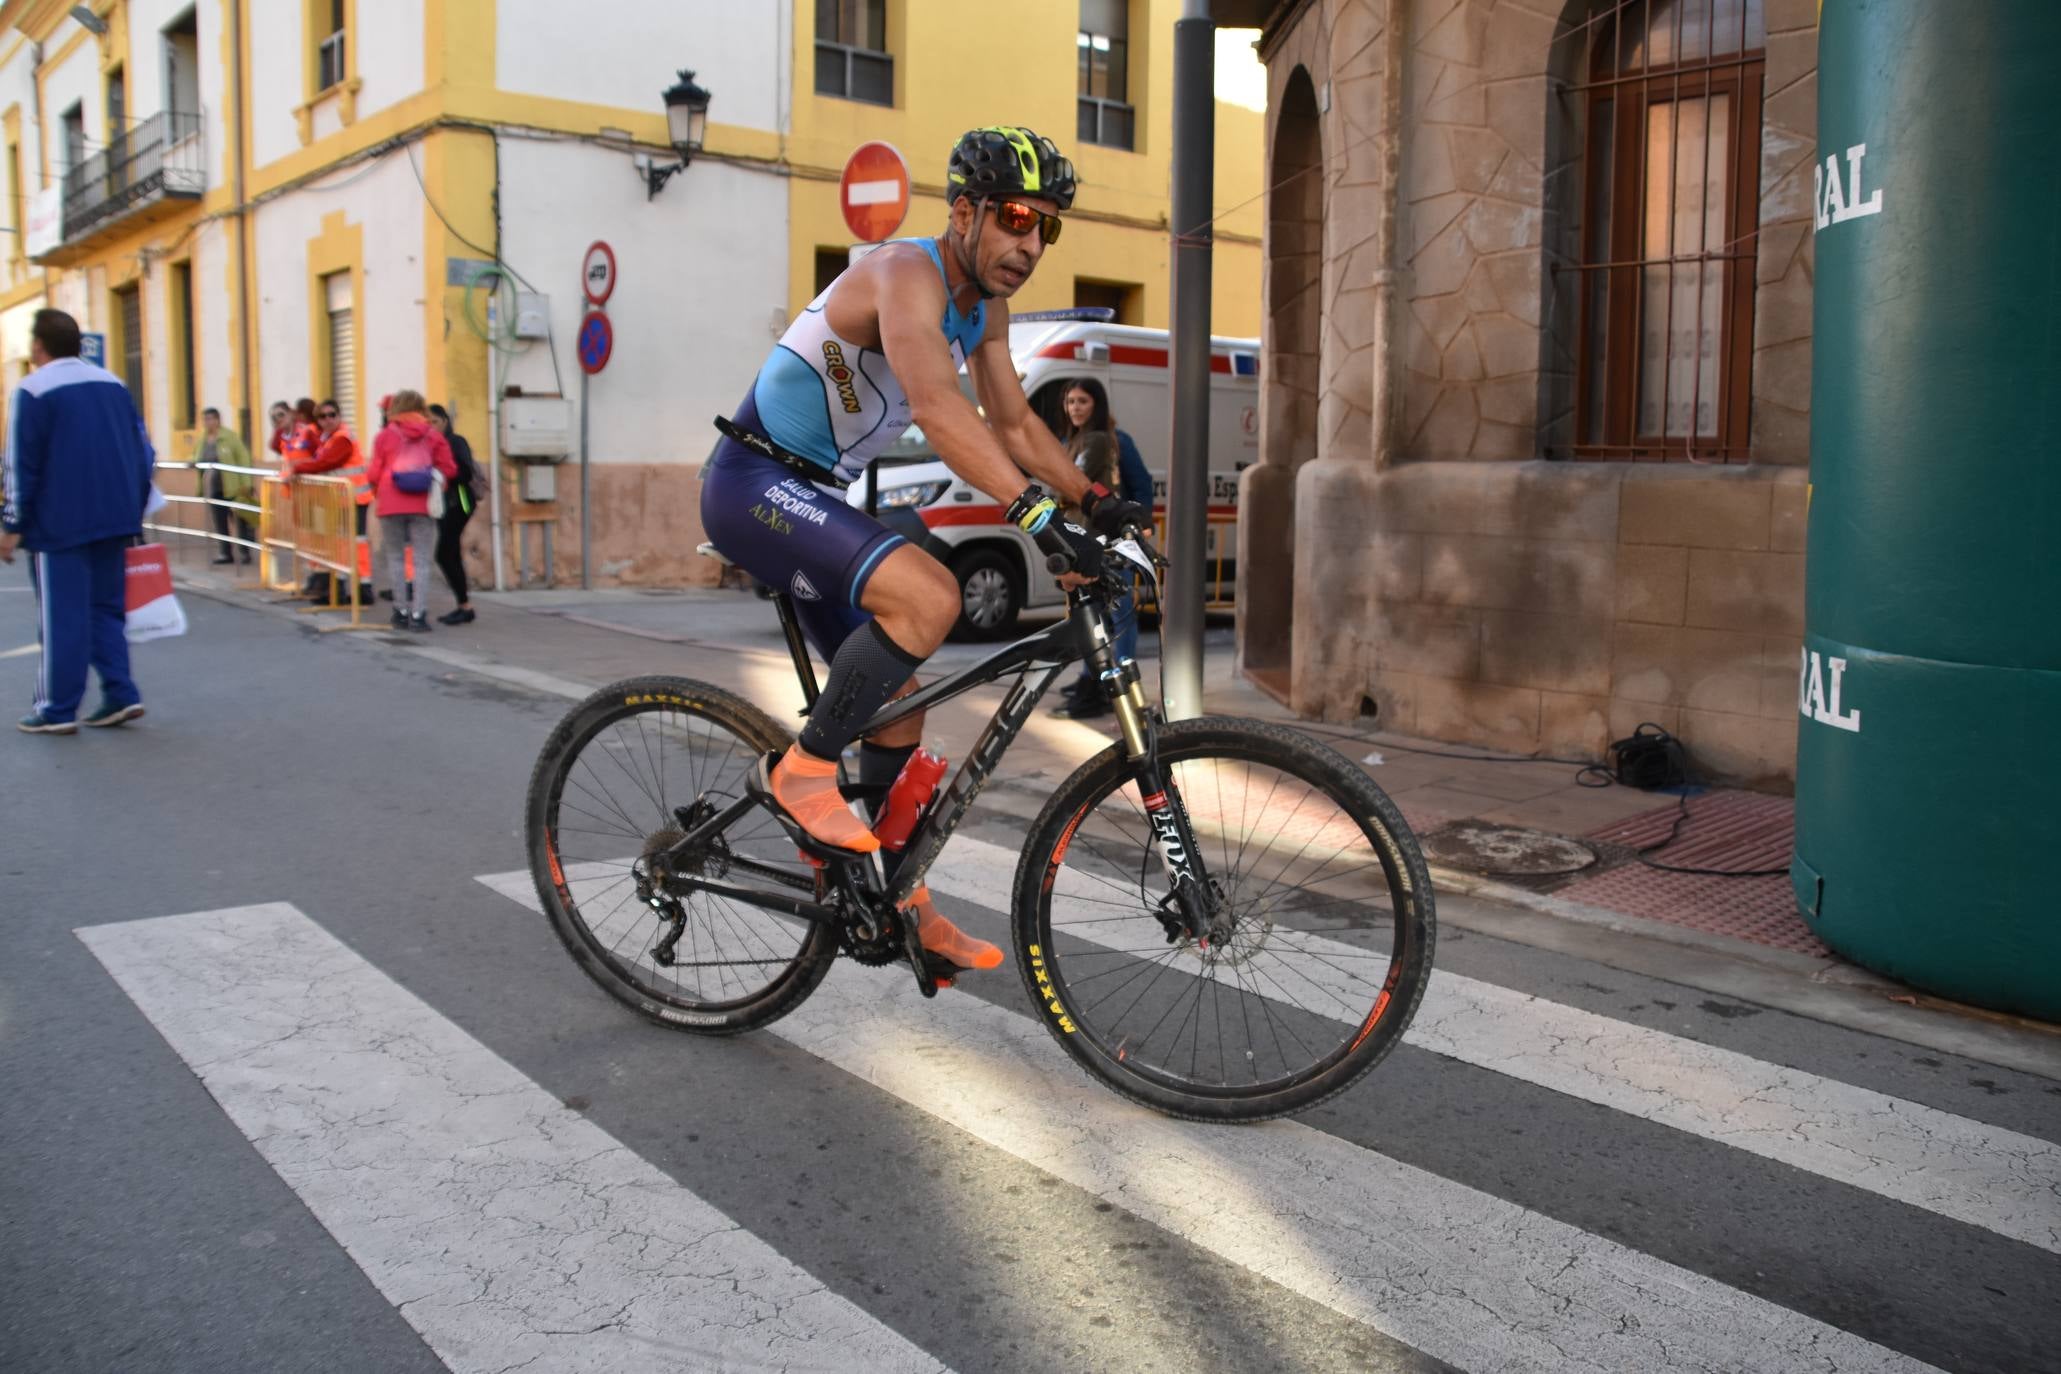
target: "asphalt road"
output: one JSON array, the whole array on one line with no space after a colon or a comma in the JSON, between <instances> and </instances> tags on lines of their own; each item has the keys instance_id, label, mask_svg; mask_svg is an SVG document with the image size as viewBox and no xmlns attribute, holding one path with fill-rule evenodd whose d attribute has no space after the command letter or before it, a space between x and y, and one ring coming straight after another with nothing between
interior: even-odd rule
<instances>
[{"instance_id":1,"label":"asphalt road","mask_svg":"<svg viewBox=\"0 0 2061 1374\"><path fill-rule=\"evenodd\" d=\"M475 636L316 635L308 618L187 597L193 633L135 653L150 716L128 730L0 739L6 822L0 853L0 1369L32 1371L804 1368L1185 1369L2061 1369L2061 1082L1838 1027L1578 956L1448 927L1431 996L1412 1036L1365 1084L1296 1122L1233 1129L1174 1124L1118 1101L1058 1055L1007 968L925 1003L904 974L840 963L813 999L771 1030L722 1041L668 1033L619 1010L578 973L525 895L519 807L534 755L576 686L642 660L736 678L737 656L492 608ZM936 885L948 915L995 939L1007 925L994 855L1013 855L1023 835L1006 795L965 832L964 861ZM0 697L26 703L35 667L32 602L20 566L0 571Z\"/></svg>"}]
</instances>

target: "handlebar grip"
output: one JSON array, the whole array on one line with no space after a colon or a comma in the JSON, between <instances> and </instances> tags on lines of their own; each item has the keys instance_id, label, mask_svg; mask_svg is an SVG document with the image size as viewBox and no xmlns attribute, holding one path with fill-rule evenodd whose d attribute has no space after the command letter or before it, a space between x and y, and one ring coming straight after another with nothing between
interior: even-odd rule
<instances>
[{"instance_id":1,"label":"handlebar grip","mask_svg":"<svg viewBox=\"0 0 2061 1374\"><path fill-rule=\"evenodd\" d=\"M1072 548L1058 530L1054 521L1033 536L1034 542L1046 556L1045 560L1048 571L1054 575L1062 575L1073 570L1075 563Z\"/></svg>"}]
</instances>

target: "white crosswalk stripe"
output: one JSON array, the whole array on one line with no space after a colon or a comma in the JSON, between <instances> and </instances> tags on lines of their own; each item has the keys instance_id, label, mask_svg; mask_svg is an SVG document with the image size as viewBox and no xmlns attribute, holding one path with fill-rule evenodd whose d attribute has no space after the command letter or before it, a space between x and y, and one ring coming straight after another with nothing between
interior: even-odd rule
<instances>
[{"instance_id":1,"label":"white crosswalk stripe","mask_svg":"<svg viewBox=\"0 0 2061 1374\"><path fill-rule=\"evenodd\" d=\"M995 1147L1283 1286L1449 1363L1480 1371L1592 1369L1916 1370L1922 1363L1713 1280L1295 1122L1232 1130L1176 1122L1132 1106L1080 1074L1038 1022L958 994L925 1003L907 978L840 967L799 1009L769 1031ZM539 907L529 874L484 875L479 881L535 911Z\"/></svg>"},{"instance_id":2,"label":"white crosswalk stripe","mask_svg":"<svg viewBox=\"0 0 2061 1374\"><path fill-rule=\"evenodd\" d=\"M1435 971L1406 1042L1452 1058L1746 1151L2052 1251L2061 1253L2061 1146L1894 1097L1444 971ZM926 876L933 889L1006 913L1017 854L1001 846L960 834ZM1319 937L1301 936L1295 944L1333 959L1275 963L1274 976L1310 1008L1358 1007L1354 1021L1372 1004L1373 984L1353 987L1345 958L1359 952ZM1092 879L1065 869L1055 887L1054 925L1098 915L1077 900L1093 895ZM1067 926L1075 937L1108 945L1106 923Z\"/></svg>"},{"instance_id":3,"label":"white crosswalk stripe","mask_svg":"<svg viewBox=\"0 0 2061 1374\"><path fill-rule=\"evenodd\" d=\"M452 1370L571 1369L619 1371L735 1368L934 1371L943 1367L570 1109L287 904L275 904L84 928L77 933L277 1172Z\"/></svg>"}]
</instances>

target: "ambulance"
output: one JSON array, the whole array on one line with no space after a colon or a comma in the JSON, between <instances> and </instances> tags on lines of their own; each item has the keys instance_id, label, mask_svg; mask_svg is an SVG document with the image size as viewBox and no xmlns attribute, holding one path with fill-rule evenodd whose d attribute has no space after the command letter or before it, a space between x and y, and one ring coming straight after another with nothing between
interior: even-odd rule
<instances>
[{"instance_id":1,"label":"ambulance","mask_svg":"<svg viewBox=\"0 0 2061 1374\"><path fill-rule=\"evenodd\" d=\"M984 638L1008 634L1022 612L1055 609L1064 601L1030 538L1005 520L1003 507L949 472L918 427L912 426L847 493L847 499L931 550L952 570L960 588L962 613L953 638ZM1066 431L1062 400L1071 381L1088 376L1104 384L1117 425L1132 437L1154 478L1156 517L1164 522L1170 447L1171 366L1169 332L1117 324L1106 307L1017 314L1010 322L1010 348L1031 407L1059 435ZM1212 339L1209 414L1209 535L1205 564L1213 583L1212 602L1229 600L1236 544L1235 517L1239 471L1258 460L1259 340L1217 337Z\"/></svg>"}]
</instances>

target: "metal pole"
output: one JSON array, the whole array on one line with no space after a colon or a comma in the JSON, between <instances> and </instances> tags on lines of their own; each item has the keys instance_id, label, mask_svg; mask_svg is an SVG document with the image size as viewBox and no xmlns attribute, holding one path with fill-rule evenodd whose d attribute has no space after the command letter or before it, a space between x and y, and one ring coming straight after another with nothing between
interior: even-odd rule
<instances>
[{"instance_id":1,"label":"metal pole","mask_svg":"<svg viewBox=\"0 0 2061 1374\"><path fill-rule=\"evenodd\" d=\"M591 590L591 528L588 400L590 375L583 366L581 373L580 404L580 454L581 590Z\"/></svg>"},{"instance_id":2,"label":"metal pole","mask_svg":"<svg viewBox=\"0 0 2061 1374\"><path fill-rule=\"evenodd\" d=\"M1203 708L1204 571L1209 479L1209 417L1214 129L1214 25L1207 0L1184 0L1184 11L1174 30L1171 331L1172 383L1167 552L1172 562L1164 597L1162 687L1169 715L1177 719L1200 715Z\"/></svg>"}]
</instances>

